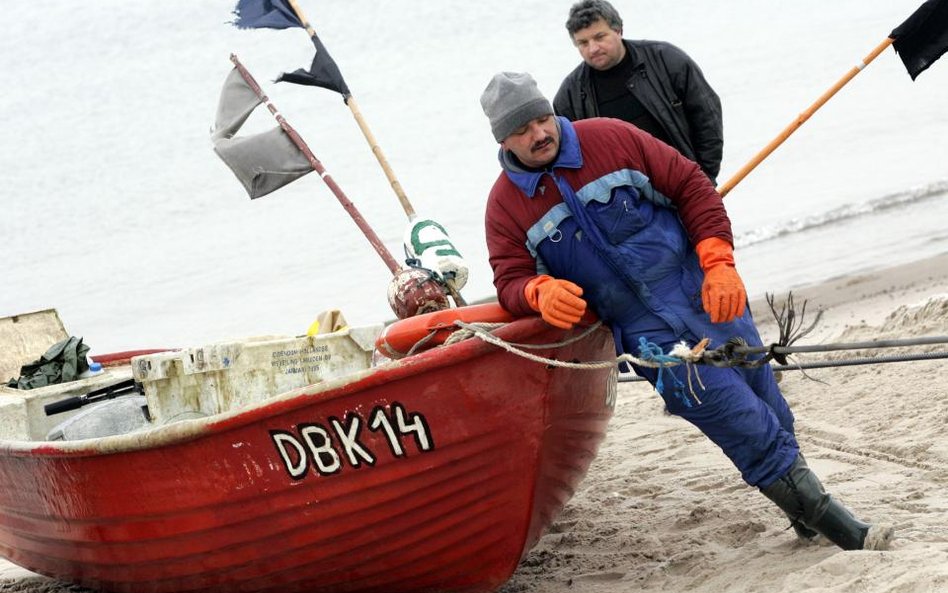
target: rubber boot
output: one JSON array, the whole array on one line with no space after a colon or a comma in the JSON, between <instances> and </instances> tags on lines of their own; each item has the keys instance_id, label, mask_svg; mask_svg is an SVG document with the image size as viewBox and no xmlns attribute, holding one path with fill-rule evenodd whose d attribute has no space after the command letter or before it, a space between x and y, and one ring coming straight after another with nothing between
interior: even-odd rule
<instances>
[{"instance_id":1,"label":"rubber boot","mask_svg":"<svg viewBox=\"0 0 948 593\"><path fill-rule=\"evenodd\" d=\"M812 540L819 536L819 534L809 528L791 515L786 515L790 522L792 527L798 538L808 540Z\"/></svg>"},{"instance_id":2,"label":"rubber boot","mask_svg":"<svg viewBox=\"0 0 948 593\"><path fill-rule=\"evenodd\" d=\"M892 537L892 529L888 527L876 528L857 519L840 503L831 497L824 489L816 475L810 470L802 456L798 456L786 474L766 488L761 488L761 492L789 516L798 534L807 533L795 527L799 523L806 530L820 534L844 550L885 549ZM871 536L867 546L867 539L871 530L875 531Z\"/></svg>"},{"instance_id":3,"label":"rubber boot","mask_svg":"<svg viewBox=\"0 0 948 593\"><path fill-rule=\"evenodd\" d=\"M811 541L820 536L818 533L810 529L804 524L789 513L785 513L794 531L798 538ZM798 453L800 459L805 465L805 458L802 453Z\"/></svg>"}]
</instances>

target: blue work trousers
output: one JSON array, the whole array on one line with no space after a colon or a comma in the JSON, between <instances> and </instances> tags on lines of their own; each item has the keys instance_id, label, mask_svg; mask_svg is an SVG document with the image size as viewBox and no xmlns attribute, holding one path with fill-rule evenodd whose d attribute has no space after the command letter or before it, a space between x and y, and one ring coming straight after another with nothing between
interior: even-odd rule
<instances>
[{"instance_id":1,"label":"blue work trousers","mask_svg":"<svg viewBox=\"0 0 948 593\"><path fill-rule=\"evenodd\" d=\"M793 429L794 418L776 382L772 369L767 364L757 369L692 365L690 384L687 365L662 368L662 389L660 393L669 412L685 419L697 427L729 457L749 485L767 487L787 472L799 452ZM640 336L659 346L666 354L681 340L669 330L655 329L663 324L655 317L649 331L643 333L631 328L619 327L624 350L638 357ZM658 384L659 369L633 365L635 372L646 379L654 386Z\"/></svg>"}]
</instances>

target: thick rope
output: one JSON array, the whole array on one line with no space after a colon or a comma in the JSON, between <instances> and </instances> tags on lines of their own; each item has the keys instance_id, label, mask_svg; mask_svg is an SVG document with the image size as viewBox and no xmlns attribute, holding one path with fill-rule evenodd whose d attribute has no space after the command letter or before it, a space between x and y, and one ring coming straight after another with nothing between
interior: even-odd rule
<instances>
[{"instance_id":1,"label":"thick rope","mask_svg":"<svg viewBox=\"0 0 948 593\"><path fill-rule=\"evenodd\" d=\"M470 324L460 321L455 321L455 325L461 328L452 334L445 343L446 345L472 337L476 334L477 327L483 329L490 331L507 324L505 323L478 323ZM602 322L598 321L587 327L584 331L577 335L559 342L544 344L533 344L506 342L518 348L527 350L532 349L543 349L556 348L568 345L583 339L602 326Z\"/></svg>"},{"instance_id":2,"label":"thick rope","mask_svg":"<svg viewBox=\"0 0 948 593\"><path fill-rule=\"evenodd\" d=\"M425 337L421 339L412 346L406 354L406 356L410 356L414 354L433 338L437 332L437 329L428 333Z\"/></svg>"},{"instance_id":3,"label":"thick rope","mask_svg":"<svg viewBox=\"0 0 948 593\"><path fill-rule=\"evenodd\" d=\"M495 327L499 324L470 324L455 320L456 325L469 332L469 335L496 346L516 355L532 361L557 367L583 370L609 368L625 362L648 368L662 368L690 362L700 362L701 351L694 352L685 342L680 342L666 356L657 346L642 339L640 345L641 359L626 353L610 360L581 363L576 363L546 358L524 351L523 346L507 342L491 333L488 329L480 326L487 325ZM558 343L543 345L543 347L553 348L577 341L598 327L597 323L582 334Z\"/></svg>"},{"instance_id":4,"label":"thick rope","mask_svg":"<svg viewBox=\"0 0 948 593\"><path fill-rule=\"evenodd\" d=\"M617 357L614 361L599 361L587 363L575 363L553 360L529 354L525 350L558 348L582 339L601 326L601 322L595 323L579 334L560 342L549 344L524 344L508 343L493 335L490 330L505 324L467 324L456 320L455 325L463 329L452 334L445 344L450 344L474 336L524 358L540 363L567 368L584 369L602 368L624 362L643 367L659 369L657 384L662 387L666 373L662 369L681 364L688 364L688 383L691 388L692 364L704 364L720 367L756 368L768 364L775 370L803 370L809 368L819 368L946 358L948 353L936 353L843 360L831 362L816 362L804 364L790 364L787 358L790 354L916 346L948 343L948 336L937 336L849 343L834 343L811 346L792 346L796 341L812 332L824 312L818 309L813 323L805 324L807 300L798 307L791 292L779 310L772 295L767 294L767 301L780 331L778 342L767 346L752 347L740 338L733 339L713 350L705 349L707 338L693 348L682 341L666 354L656 345L640 338L639 357L626 353ZM412 349L413 352L430 339L429 335ZM697 378L700 385L700 374Z\"/></svg>"},{"instance_id":5,"label":"thick rope","mask_svg":"<svg viewBox=\"0 0 948 593\"><path fill-rule=\"evenodd\" d=\"M506 342L490 332L505 323L466 323L455 320L455 325L461 328L450 336L446 344L454 343L470 337L475 337L529 360L556 367L578 369L596 369L605 368L625 362L643 367L659 369L659 384L664 380L662 369L682 364L689 364L688 381L689 392L695 393L692 384L692 371L694 371L699 385L703 388L700 376L693 364L709 364L713 366L762 366L767 360L749 361L742 359L723 359L718 357L719 349L709 351L704 350L705 340L693 348L682 342L678 343L667 355L655 345L640 339L639 349L641 358L625 353L612 360L578 363L562 361L538 356L524 351L528 349L547 349L565 346L582 339L600 327L602 322L597 322L578 334L559 342L544 344L527 344ZM863 358L795 364L771 365L774 371L810 369L940 359L948 358L948 353L935 353ZM843 344L830 344L819 346L782 347L783 353L832 351L836 350L896 347L947 343L948 336ZM742 351L766 352L768 347L752 348L737 345L732 347L733 351ZM645 380L638 377L619 376L621 382Z\"/></svg>"}]
</instances>

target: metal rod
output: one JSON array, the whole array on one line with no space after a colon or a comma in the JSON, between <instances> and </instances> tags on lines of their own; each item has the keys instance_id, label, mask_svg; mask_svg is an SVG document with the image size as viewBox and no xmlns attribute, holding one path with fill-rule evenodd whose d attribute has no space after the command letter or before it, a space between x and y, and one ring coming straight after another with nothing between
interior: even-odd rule
<instances>
[{"instance_id":1,"label":"metal rod","mask_svg":"<svg viewBox=\"0 0 948 593\"><path fill-rule=\"evenodd\" d=\"M772 352L780 354L806 353L832 351L886 348L940 344L948 343L948 336L932 336L916 338L872 341L841 344L830 344L806 346L764 346L760 347L738 346L733 349L736 354L754 354Z\"/></svg>"},{"instance_id":2,"label":"metal rod","mask_svg":"<svg viewBox=\"0 0 948 593\"><path fill-rule=\"evenodd\" d=\"M948 358L948 352L936 352L911 355L869 358L865 357L834 361L823 361L807 363L803 363L796 365L770 365L774 371L804 370L825 368L901 362L911 362L929 360L944 359ZM624 373L619 375L618 382L634 382L645 381L645 379L631 374Z\"/></svg>"}]
</instances>

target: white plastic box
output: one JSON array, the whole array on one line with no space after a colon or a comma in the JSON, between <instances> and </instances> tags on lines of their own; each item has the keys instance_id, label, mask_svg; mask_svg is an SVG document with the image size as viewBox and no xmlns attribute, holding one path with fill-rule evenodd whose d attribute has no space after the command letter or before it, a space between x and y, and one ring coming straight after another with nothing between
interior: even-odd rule
<instances>
[{"instance_id":1,"label":"white plastic box","mask_svg":"<svg viewBox=\"0 0 948 593\"><path fill-rule=\"evenodd\" d=\"M324 335L296 337L265 337L217 343L178 351L139 356L132 359L132 374L143 386L152 421L158 425L185 419L211 415L261 401L293 389L345 375L371 366L375 340L383 325L350 328Z\"/></svg>"},{"instance_id":2,"label":"white plastic box","mask_svg":"<svg viewBox=\"0 0 948 593\"><path fill-rule=\"evenodd\" d=\"M45 414L44 406L69 398L84 395L93 390L99 389L129 379L132 373L126 368L112 368L79 380L26 390L5 387L7 380L18 377L22 365L36 360L52 345L69 336L56 310L48 309L0 318L0 440L12 440L29 441L43 440L51 429L82 410L78 409L51 416Z\"/></svg>"}]
</instances>

